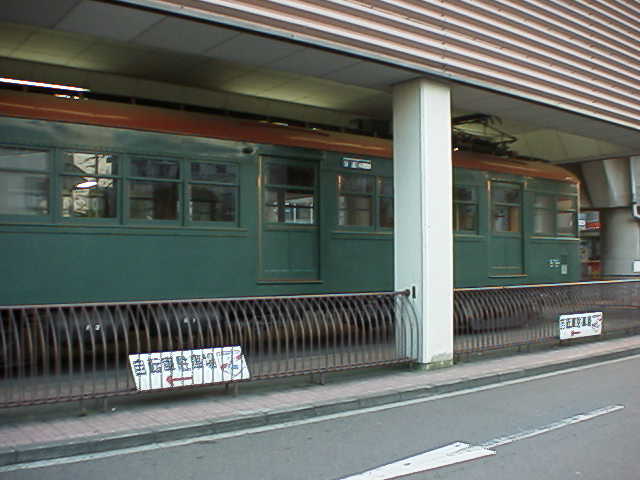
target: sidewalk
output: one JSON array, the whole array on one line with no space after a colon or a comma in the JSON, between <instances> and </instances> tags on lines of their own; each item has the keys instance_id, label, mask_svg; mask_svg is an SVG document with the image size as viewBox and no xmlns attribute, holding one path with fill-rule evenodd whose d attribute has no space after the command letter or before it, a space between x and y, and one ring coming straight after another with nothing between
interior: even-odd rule
<instances>
[{"instance_id":1,"label":"sidewalk","mask_svg":"<svg viewBox=\"0 0 640 480\"><path fill-rule=\"evenodd\" d=\"M328 375L326 385L311 384L308 376L283 380L242 383L239 396L228 395L222 387L152 395L138 395L110 400L108 412L103 412L97 408L80 417L78 403L0 410L0 466L46 459L105 451L266 425L444 393L640 353L640 336L629 337L555 348L537 352L475 361L440 370L426 371L391 368ZM99 404L90 400L88 407Z\"/></svg>"}]
</instances>

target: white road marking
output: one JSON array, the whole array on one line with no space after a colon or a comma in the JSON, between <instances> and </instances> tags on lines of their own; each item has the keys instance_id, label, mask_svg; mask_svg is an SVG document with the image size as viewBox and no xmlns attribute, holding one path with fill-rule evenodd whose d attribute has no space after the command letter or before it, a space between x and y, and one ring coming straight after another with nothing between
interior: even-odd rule
<instances>
[{"instance_id":1,"label":"white road marking","mask_svg":"<svg viewBox=\"0 0 640 480\"><path fill-rule=\"evenodd\" d=\"M343 478L340 480L390 480L416 473L423 472L496 454L496 452L490 449L506 445L578 423L593 419L597 417L623 409L624 406L616 405L598 409L582 414L576 415L542 427L494 439L477 446L472 446L462 442L458 442L433 450L397 461L362 473Z\"/></svg>"},{"instance_id":2,"label":"white road marking","mask_svg":"<svg viewBox=\"0 0 640 480\"><path fill-rule=\"evenodd\" d=\"M77 463L116 456L133 454L162 449L173 448L199 443L239 437L245 435L256 434L354 416L440 400L485 391L501 388L508 386L590 369L631 360L639 359L640 355L633 355L627 357L605 361L600 363L581 366L503 382L420 398L360 409L277 424L191 438L157 443L96 453L79 455L39 461L21 463L5 466L0 466L0 473L19 470L42 468L50 466Z\"/></svg>"},{"instance_id":3,"label":"white road marking","mask_svg":"<svg viewBox=\"0 0 640 480\"><path fill-rule=\"evenodd\" d=\"M473 447L467 443L457 442L452 444L392 463L363 473L343 478L342 480L388 480L420 472L426 471L491 455L495 455L496 452L480 447Z\"/></svg>"},{"instance_id":4,"label":"white road marking","mask_svg":"<svg viewBox=\"0 0 640 480\"><path fill-rule=\"evenodd\" d=\"M625 406L618 405L606 407L582 414L577 415L539 428L491 440L482 444L481 447L486 448L494 448L539 435L568 426L574 424L586 421L610 413L623 409Z\"/></svg>"}]
</instances>

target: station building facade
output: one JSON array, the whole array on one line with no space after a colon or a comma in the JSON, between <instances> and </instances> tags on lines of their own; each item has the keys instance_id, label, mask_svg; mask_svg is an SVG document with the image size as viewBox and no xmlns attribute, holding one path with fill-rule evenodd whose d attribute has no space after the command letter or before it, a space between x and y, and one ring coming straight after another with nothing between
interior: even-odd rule
<instances>
[{"instance_id":1,"label":"station building facade","mask_svg":"<svg viewBox=\"0 0 640 480\"><path fill-rule=\"evenodd\" d=\"M592 208L602 208L611 225L605 256L606 274L640 275L639 209L640 95L640 3L605 0L590 3L526 1L375 1L73 0L7 0L0 15L0 65L7 88L0 106L5 151L30 143L20 154L32 157L31 167L0 165L5 180L11 175L41 183L50 170L51 192L66 192L40 215L54 220L27 219L7 208L2 223L4 243L14 249L33 241L32 231L55 230L69 223L77 206L64 185L86 176L130 192L102 208L105 218L73 226L81 235L122 224L137 233L118 246L122 262L144 261L140 252L160 251L182 242L184 251L210 249L195 227L215 224L218 248L230 253L252 233L271 245L295 244L296 259L268 246L232 263L246 272L258 264L257 287L245 293L278 294L272 285L288 284L287 293L323 292L323 283L333 274L336 285L350 276L369 290L368 280L382 273L379 267L367 270L368 260L393 252L383 270L389 290L409 290L422 328L420 363L438 366L453 361L454 207L452 118L480 114L502 119L501 129L515 136L512 148L523 158L573 165L588 186ZM207 121L197 115L231 115L241 124L243 118L264 123L247 137L240 126L226 130L224 140L199 140L187 149L176 133L204 138ZM135 103L147 108L171 106L181 118L143 110L130 128L144 131L123 139L117 117L130 119L127 105L100 111L99 102ZM320 198L331 198L336 215L331 233L317 232L312 201L317 191ZM272 221L249 233L235 219L255 216L264 195L270 195ZM275 136L264 131L288 127L289 145L310 149L296 164L283 146L269 147ZM184 267L168 259L138 281L171 285L172 272ZM61 244L58 238L38 250L38 264L58 271L69 267L52 260ZM312 133L328 129L337 132L316 143L331 153L314 158ZM344 131L392 138L392 144L377 138L359 146ZM242 197L247 171L261 179L254 194ZM237 295L233 269L226 267L215 274L226 277L228 294ZM79 255L111 248L82 240L77 245ZM153 228L154 244L136 245L135 235ZM56 289L33 282L28 288L49 292L45 302L56 303ZM156 161L153 157L160 150L191 159ZM365 249L344 240L354 234L372 240ZM55 151L51 161L41 155L45 138ZM148 194L157 190L165 192L165 203L153 203ZM554 213L571 217L579 199ZM197 161L213 150L221 160L212 164ZM33 99L52 87L58 97L42 101ZM123 142L130 142L118 158L108 152ZM371 171L372 177L351 181L357 170ZM174 238L164 228L192 227ZM181 297L189 298L188 284L175 284ZM254 171L243 167L243 156L252 157ZM287 214L303 225L288 228ZM289 210L277 207L289 196ZM206 200L213 193L222 200L216 203ZM80 272L87 266L80 262L72 266ZM60 86L76 86L78 90L60 90ZM27 295L13 303L28 303ZM297 266L284 272L282 264ZM522 272L506 272L517 279ZM317 162L311 170L305 160Z\"/></svg>"}]
</instances>

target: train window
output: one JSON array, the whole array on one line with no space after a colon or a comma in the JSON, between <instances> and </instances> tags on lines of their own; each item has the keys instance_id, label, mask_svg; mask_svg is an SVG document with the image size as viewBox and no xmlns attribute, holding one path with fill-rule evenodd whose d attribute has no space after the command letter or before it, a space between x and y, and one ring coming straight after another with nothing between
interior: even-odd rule
<instances>
[{"instance_id":1,"label":"train window","mask_svg":"<svg viewBox=\"0 0 640 480\"><path fill-rule=\"evenodd\" d=\"M557 202L557 207L558 211L575 211L576 209L576 199L572 197L558 197Z\"/></svg>"},{"instance_id":2,"label":"train window","mask_svg":"<svg viewBox=\"0 0 640 480\"><path fill-rule=\"evenodd\" d=\"M131 170L130 175L133 177L139 177L165 179L179 179L179 165L177 161L171 160L162 160L143 158L134 158L131 162Z\"/></svg>"},{"instance_id":3,"label":"train window","mask_svg":"<svg viewBox=\"0 0 640 480\"><path fill-rule=\"evenodd\" d=\"M204 181L226 184L237 184L238 180L238 168L234 165L216 163L202 162L191 162L191 180Z\"/></svg>"},{"instance_id":4,"label":"train window","mask_svg":"<svg viewBox=\"0 0 640 480\"><path fill-rule=\"evenodd\" d=\"M61 182L61 215L66 218L72 217L77 218L117 218L117 197L118 179L114 178L118 172L119 158L115 155L102 153L66 152L63 158L64 164Z\"/></svg>"},{"instance_id":5,"label":"train window","mask_svg":"<svg viewBox=\"0 0 640 480\"><path fill-rule=\"evenodd\" d=\"M48 158L48 151L30 150L20 148L4 147L0 147L0 169L4 170L9 169L13 169L35 171L42 171L47 170L49 165Z\"/></svg>"},{"instance_id":6,"label":"train window","mask_svg":"<svg viewBox=\"0 0 640 480\"><path fill-rule=\"evenodd\" d=\"M369 227L373 226L373 203L374 183L375 177L368 175L361 175L353 174L349 175L341 174L337 174L338 192L338 224L343 226Z\"/></svg>"},{"instance_id":7,"label":"train window","mask_svg":"<svg viewBox=\"0 0 640 480\"><path fill-rule=\"evenodd\" d=\"M268 165L266 171L266 183L272 185L285 185L301 187L314 187L315 183L315 170L311 167L296 166L273 163Z\"/></svg>"},{"instance_id":8,"label":"train window","mask_svg":"<svg viewBox=\"0 0 640 480\"><path fill-rule=\"evenodd\" d=\"M119 161L116 155L101 153L90 153L66 152L64 156L64 173L84 175L86 174L94 176L99 175L107 175L109 176L118 174L118 167Z\"/></svg>"},{"instance_id":9,"label":"train window","mask_svg":"<svg viewBox=\"0 0 640 480\"><path fill-rule=\"evenodd\" d=\"M338 224L344 226L372 226L372 198L370 197L355 196L351 195L340 195L338 199Z\"/></svg>"},{"instance_id":10,"label":"train window","mask_svg":"<svg viewBox=\"0 0 640 480\"><path fill-rule=\"evenodd\" d=\"M177 220L179 217L178 213L180 209L180 185L179 181L180 175L179 163L175 160L142 158L132 158L130 164L130 177L138 177L128 181L129 218L136 220Z\"/></svg>"},{"instance_id":11,"label":"train window","mask_svg":"<svg viewBox=\"0 0 640 480\"><path fill-rule=\"evenodd\" d=\"M385 228L394 228L394 213L393 198L381 197L379 200L379 215L380 227Z\"/></svg>"},{"instance_id":12,"label":"train window","mask_svg":"<svg viewBox=\"0 0 640 480\"><path fill-rule=\"evenodd\" d=\"M266 195L265 222L272 223L314 224L314 195L313 191L304 190L289 188L267 188Z\"/></svg>"},{"instance_id":13,"label":"train window","mask_svg":"<svg viewBox=\"0 0 640 480\"><path fill-rule=\"evenodd\" d=\"M85 177L80 177L71 176L62 178L61 192L62 194L62 217L101 218L115 218L117 215L117 180L109 178Z\"/></svg>"},{"instance_id":14,"label":"train window","mask_svg":"<svg viewBox=\"0 0 640 480\"><path fill-rule=\"evenodd\" d=\"M553 235L555 232L554 217L554 198L550 195L546 195L536 194L534 202L534 220L533 230L535 234L540 234Z\"/></svg>"},{"instance_id":15,"label":"train window","mask_svg":"<svg viewBox=\"0 0 640 480\"><path fill-rule=\"evenodd\" d=\"M129 216L131 219L146 220L176 220L178 217L179 201L179 185L174 183L132 180L129 183Z\"/></svg>"},{"instance_id":16,"label":"train window","mask_svg":"<svg viewBox=\"0 0 640 480\"><path fill-rule=\"evenodd\" d=\"M393 178L389 177L378 177L378 191L379 197L378 202L379 226L383 228L393 228L394 224L393 188Z\"/></svg>"},{"instance_id":17,"label":"train window","mask_svg":"<svg viewBox=\"0 0 640 480\"><path fill-rule=\"evenodd\" d=\"M295 165L275 162L265 164L265 183L264 198L265 206L263 213L265 222L270 223L303 224L315 224L315 188L316 174L315 167L299 164Z\"/></svg>"},{"instance_id":18,"label":"train window","mask_svg":"<svg viewBox=\"0 0 640 480\"><path fill-rule=\"evenodd\" d=\"M517 233L521 231L521 196L520 187L515 185L503 183L492 183L493 217L493 231L500 233Z\"/></svg>"},{"instance_id":19,"label":"train window","mask_svg":"<svg viewBox=\"0 0 640 480\"><path fill-rule=\"evenodd\" d=\"M192 222L235 222L238 190L238 169L236 165L206 162L191 162L190 166L191 180L188 190L189 194L189 217Z\"/></svg>"},{"instance_id":20,"label":"train window","mask_svg":"<svg viewBox=\"0 0 640 480\"><path fill-rule=\"evenodd\" d=\"M477 232L477 213L478 209L477 204L476 190L472 187L454 186L454 193L453 220L453 227L454 231L469 232Z\"/></svg>"},{"instance_id":21,"label":"train window","mask_svg":"<svg viewBox=\"0 0 640 480\"><path fill-rule=\"evenodd\" d=\"M0 147L0 215L22 215L41 216L49 214L49 176L47 171L49 167L49 152L7 147Z\"/></svg>"},{"instance_id":22,"label":"train window","mask_svg":"<svg viewBox=\"0 0 640 480\"><path fill-rule=\"evenodd\" d=\"M494 184L494 202L498 203L519 204L520 202L520 192L519 188L510 187L503 184Z\"/></svg>"},{"instance_id":23,"label":"train window","mask_svg":"<svg viewBox=\"0 0 640 480\"><path fill-rule=\"evenodd\" d=\"M575 197L558 197L556 201L557 211L556 217L557 231L558 235L566 235L577 236L577 223L576 219L577 215L577 203Z\"/></svg>"},{"instance_id":24,"label":"train window","mask_svg":"<svg viewBox=\"0 0 640 480\"><path fill-rule=\"evenodd\" d=\"M367 175L338 175L338 188L341 193L358 194L373 194L374 177Z\"/></svg>"},{"instance_id":25,"label":"train window","mask_svg":"<svg viewBox=\"0 0 640 480\"><path fill-rule=\"evenodd\" d=\"M191 184L189 187L190 209L190 217L192 221L223 222L231 222L235 221L236 199L236 187L230 187L211 185Z\"/></svg>"}]
</instances>

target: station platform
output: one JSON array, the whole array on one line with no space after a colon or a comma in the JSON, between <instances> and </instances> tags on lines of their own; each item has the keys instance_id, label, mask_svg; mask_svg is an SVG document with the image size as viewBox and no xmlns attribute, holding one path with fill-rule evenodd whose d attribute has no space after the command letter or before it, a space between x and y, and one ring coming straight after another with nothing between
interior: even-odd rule
<instances>
[{"instance_id":1,"label":"station platform","mask_svg":"<svg viewBox=\"0 0 640 480\"><path fill-rule=\"evenodd\" d=\"M347 411L386 405L505 382L633 355L640 354L640 335L561 346L529 353L484 357L439 370L423 370L394 367L327 374L324 384L311 383L308 376L239 384L239 395L234 396L219 386L188 391L139 395L111 399L105 409L102 402L86 402L81 413L78 403L61 404L7 409L0 411L0 474L4 468L15 468L19 464L72 456L119 450L166 442L174 442L201 436L234 432L303 419L316 418Z\"/></svg>"}]
</instances>

